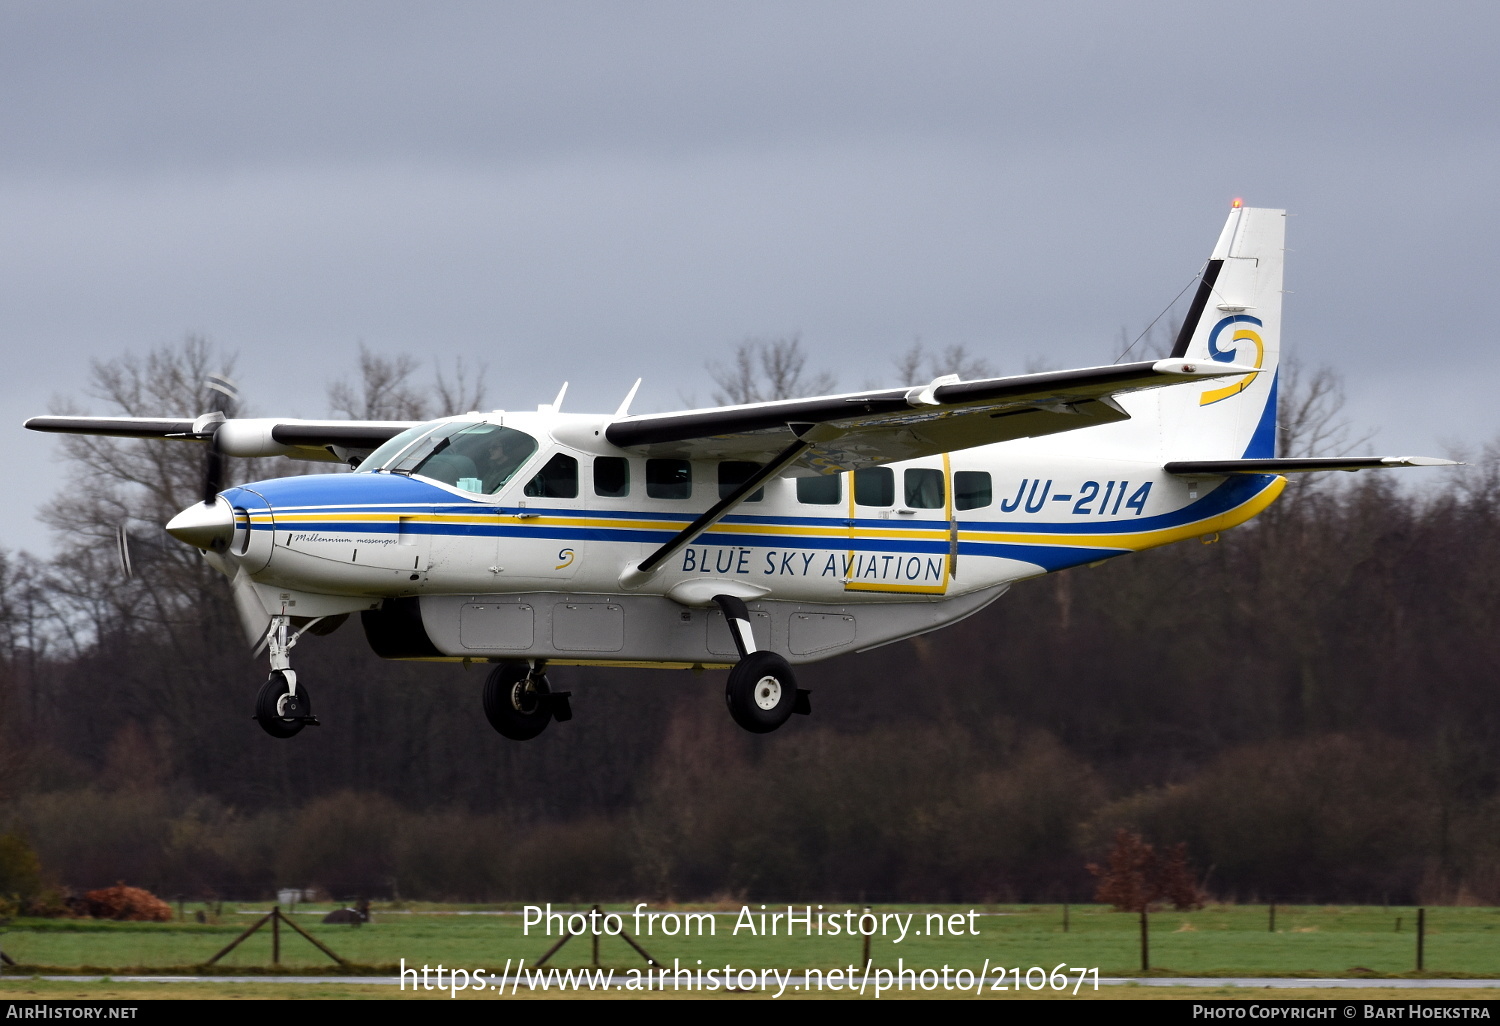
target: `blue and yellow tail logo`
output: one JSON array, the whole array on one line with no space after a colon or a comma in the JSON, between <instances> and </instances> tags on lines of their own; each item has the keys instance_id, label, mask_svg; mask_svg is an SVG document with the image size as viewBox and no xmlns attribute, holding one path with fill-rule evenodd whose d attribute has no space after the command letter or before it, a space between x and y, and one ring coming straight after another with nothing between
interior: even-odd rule
<instances>
[{"instance_id":1,"label":"blue and yellow tail logo","mask_svg":"<svg viewBox=\"0 0 1500 1026\"><path fill-rule=\"evenodd\" d=\"M1253 364L1256 368L1262 367L1265 355L1264 343L1259 333L1250 327L1239 328L1232 333L1229 348L1221 350L1218 345L1220 334L1232 325L1242 323L1261 328L1262 320L1242 313L1225 317L1214 326L1208 338L1208 348L1211 359L1217 362L1228 363L1236 362L1239 344L1247 342L1253 345L1255 352ZM1200 405L1209 405L1238 394L1250 385L1259 374L1257 370L1229 384L1205 391L1200 398Z\"/></svg>"}]
</instances>

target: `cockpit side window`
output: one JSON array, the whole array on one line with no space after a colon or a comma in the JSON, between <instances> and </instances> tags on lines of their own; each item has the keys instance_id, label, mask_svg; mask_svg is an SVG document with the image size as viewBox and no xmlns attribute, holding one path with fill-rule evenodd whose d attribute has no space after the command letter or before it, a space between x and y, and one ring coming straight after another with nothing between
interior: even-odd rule
<instances>
[{"instance_id":1,"label":"cockpit side window","mask_svg":"<svg viewBox=\"0 0 1500 1026\"><path fill-rule=\"evenodd\" d=\"M560 498L577 498L579 491L578 460L572 456L557 452L525 486L524 495L531 497Z\"/></svg>"},{"instance_id":2,"label":"cockpit side window","mask_svg":"<svg viewBox=\"0 0 1500 1026\"><path fill-rule=\"evenodd\" d=\"M538 443L529 435L514 429L494 424L476 424L459 422L439 438L427 437L390 469L415 474L474 493L493 494L505 485L538 449Z\"/></svg>"},{"instance_id":3,"label":"cockpit side window","mask_svg":"<svg viewBox=\"0 0 1500 1026\"><path fill-rule=\"evenodd\" d=\"M595 494L602 497L620 498L628 496L630 488L630 466L627 458L602 456L595 458L593 465L594 486Z\"/></svg>"}]
</instances>

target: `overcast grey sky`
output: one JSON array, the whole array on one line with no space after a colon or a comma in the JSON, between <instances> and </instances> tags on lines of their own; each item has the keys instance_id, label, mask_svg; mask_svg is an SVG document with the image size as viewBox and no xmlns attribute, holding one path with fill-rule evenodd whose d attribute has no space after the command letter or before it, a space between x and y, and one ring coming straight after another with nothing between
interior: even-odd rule
<instances>
[{"instance_id":1,"label":"overcast grey sky","mask_svg":"<svg viewBox=\"0 0 1500 1026\"><path fill-rule=\"evenodd\" d=\"M636 376L646 377L637 410L667 409L711 389L702 365L744 337L796 333L845 387L891 383L891 358L918 336L934 347L965 343L1004 370L1110 362L1123 325L1138 331L1179 291L1207 256L1232 198L1290 209L1284 347L1344 373L1352 408L1383 452L1441 452L1448 440L1486 441L1500 432L1492 389L1500 361L1488 334L1496 259L1498 4L778 2L504 2L88 3L0 2L0 402L10 429L11 472L0 546L46 548L33 508L66 484L51 441L18 428L57 394L80 396L89 361L174 342L193 330L240 354L238 380L258 413L325 416L325 383L349 371L360 340L378 352L487 360L492 405L529 409L570 378L568 409L612 410Z\"/></svg>"}]
</instances>

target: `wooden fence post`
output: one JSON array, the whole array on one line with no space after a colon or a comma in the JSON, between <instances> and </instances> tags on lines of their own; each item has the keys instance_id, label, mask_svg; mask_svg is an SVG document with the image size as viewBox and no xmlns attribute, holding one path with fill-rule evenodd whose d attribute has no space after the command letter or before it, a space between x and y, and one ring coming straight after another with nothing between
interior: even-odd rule
<instances>
[{"instance_id":1,"label":"wooden fence post","mask_svg":"<svg viewBox=\"0 0 1500 1026\"><path fill-rule=\"evenodd\" d=\"M272 952L273 964L279 965L279 924L284 921L291 928L340 965L350 964L313 937L291 920L283 918L278 905L273 907L272 911L250 926L224 948L204 963L204 967L211 966L239 945L250 936L269 922L272 926Z\"/></svg>"},{"instance_id":2,"label":"wooden fence post","mask_svg":"<svg viewBox=\"0 0 1500 1026\"><path fill-rule=\"evenodd\" d=\"M1418 972L1424 971L1425 912L1425 908L1418 908L1417 914L1416 968Z\"/></svg>"},{"instance_id":3,"label":"wooden fence post","mask_svg":"<svg viewBox=\"0 0 1500 1026\"><path fill-rule=\"evenodd\" d=\"M535 964L535 968L541 968L565 944L575 936L565 925L562 937L544 953ZM621 926L619 936L651 966L655 967L659 965L650 954ZM593 965L599 965L599 938L597 932L594 932L592 942ZM592 909L599 911L603 911L597 903Z\"/></svg>"}]
</instances>

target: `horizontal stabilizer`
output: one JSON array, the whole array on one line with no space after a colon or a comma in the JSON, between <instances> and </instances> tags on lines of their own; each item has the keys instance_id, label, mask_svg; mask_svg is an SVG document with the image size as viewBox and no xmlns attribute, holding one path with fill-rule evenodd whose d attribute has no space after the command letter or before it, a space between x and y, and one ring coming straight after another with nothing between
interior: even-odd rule
<instances>
[{"instance_id":1,"label":"horizontal stabilizer","mask_svg":"<svg viewBox=\"0 0 1500 1026\"><path fill-rule=\"evenodd\" d=\"M1167 462L1164 469L1170 474L1183 475L1275 474L1339 471L1352 472L1361 470L1400 467L1446 466L1461 465L1456 461L1430 457L1389 457L1370 456L1362 457L1279 458Z\"/></svg>"}]
</instances>

